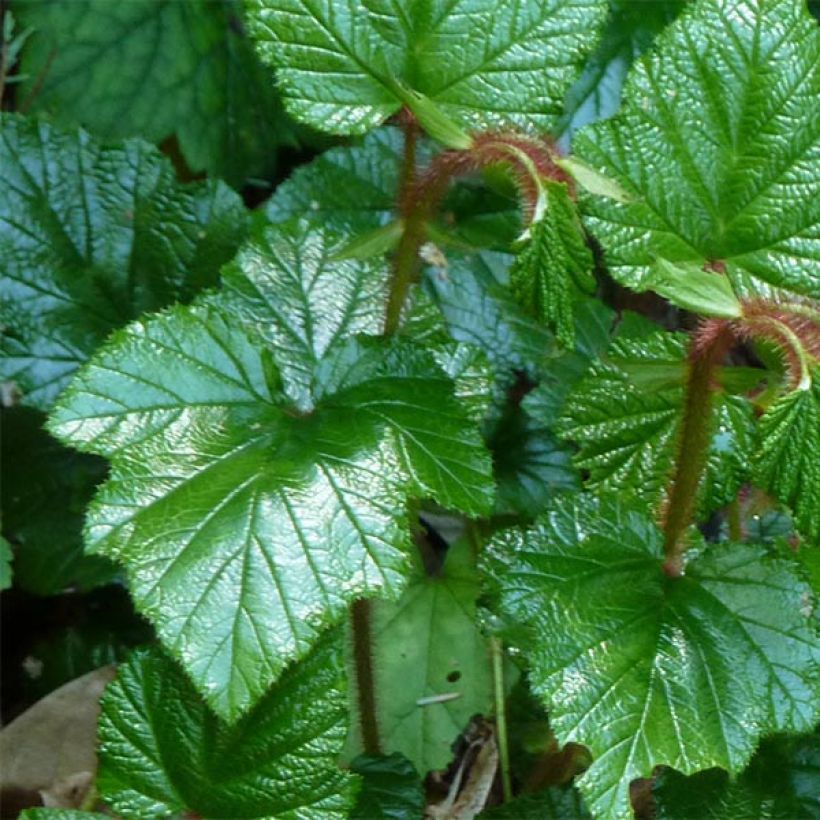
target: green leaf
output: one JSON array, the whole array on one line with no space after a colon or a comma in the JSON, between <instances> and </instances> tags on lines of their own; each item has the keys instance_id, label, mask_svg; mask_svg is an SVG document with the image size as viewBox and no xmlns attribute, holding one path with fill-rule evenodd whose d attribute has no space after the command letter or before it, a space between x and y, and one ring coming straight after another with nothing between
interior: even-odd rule
<instances>
[{"instance_id":1,"label":"green leaf","mask_svg":"<svg viewBox=\"0 0 820 820\"><path fill-rule=\"evenodd\" d=\"M4 537L0 536L0 591L10 588L12 584L13 570L12 568L13 554L10 543Z\"/></svg>"},{"instance_id":2,"label":"green leaf","mask_svg":"<svg viewBox=\"0 0 820 820\"><path fill-rule=\"evenodd\" d=\"M577 790L571 787L561 788L556 787L542 790L532 794L523 794L504 804L483 812L479 816L479 820L588 820L591 816L587 810L581 797Z\"/></svg>"},{"instance_id":3,"label":"green leaf","mask_svg":"<svg viewBox=\"0 0 820 820\"><path fill-rule=\"evenodd\" d=\"M690 559L683 578L669 579L663 572L663 535L642 507L608 497L575 496L555 500L552 510L527 531L513 530L495 537L487 566L497 585L502 613L529 628L530 641L521 647L530 662L530 681L550 710L550 722L560 742L580 742L589 747L595 761L578 783L594 816L630 818L629 781L650 775L655 764L667 764L689 774L716 765L735 773L745 766L762 734L811 731L818 716L817 678L818 642L804 610L808 591L794 562L769 556L765 547L751 544L710 545Z\"/></svg>"},{"instance_id":4,"label":"green leaf","mask_svg":"<svg viewBox=\"0 0 820 820\"><path fill-rule=\"evenodd\" d=\"M559 339L568 347L572 347L574 341L573 318L573 302L582 293L590 294L594 289L595 281L592 275L593 258L585 238L575 206L564 183L546 181L543 188L545 195L545 210L542 216L529 227L528 236L510 271L510 286L518 301L539 319L553 325Z\"/></svg>"},{"instance_id":5,"label":"green leaf","mask_svg":"<svg viewBox=\"0 0 820 820\"><path fill-rule=\"evenodd\" d=\"M100 767L97 784L102 799L119 815L128 819L194 813L203 818L247 817L308 818L346 818L356 792L356 778L338 769L335 763L345 737L347 718L347 694L338 629L324 636L308 656L288 669L248 716L231 727L215 717L179 668L158 650L137 652L108 687L102 699L99 732Z\"/></svg>"},{"instance_id":6,"label":"green leaf","mask_svg":"<svg viewBox=\"0 0 820 820\"><path fill-rule=\"evenodd\" d=\"M568 156L555 158L555 164L569 174L578 185L588 193L625 203L631 200L630 195L614 181L575 157Z\"/></svg>"},{"instance_id":7,"label":"green leaf","mask_svg":"<svg viewBox=\"0 0 820 820\"><path fill-rule=\"evenodd\" d=\"M199 2L195 0L135 0L113 4L107 0L72 0L68 2L23 2L14 3L22 21L36 30L25 48L21 67L29 78L18 90L18 99L31 98L33 109L48 113L64 124L82 124L106 142L136 135L157 143L175 135L189 169L223 177L240 187L248 176L269 177L275 172L277 146L284 141L292 141L280 99L245 35L241 2Z\"/></svg>"},{"instance_id":8,"label":"green leaf","mask_svg":"<svg viewBox=\"0 0 820 820\"><path fill-rule=\"evenodd\" d=\"M456 3L414 1L400 6L391 0L352 0L340 6L331 0L250 0L248 24L264 62L276 67L288 110L297 119L322 130L340 134L362 133L376 126L398 110L408 88L428 98L441 113L463 127L482 128L504 124L549 131L561 110L561 100L580 60L594 43L594 32L606 12L604 0L518 0L512 3L495 0L460 0Z\"/></svg>"},{"instance_id":9,"label":"green leaf","mask_svg":"<svg viewBox=\"0 0 820 820\"><path fill-rule=\"evenodd\" d=\"M657 258L649 276L644 281L644 285L677 306L701 315L733 319L742 316L742 307L734 292L728 279L722 274L706 271L691 263L672 263L662 258Z\"/></svg>"},{"instance_id":10,"label":"green leaf","mask_svg":"<svg viewBox=\"0 0 820 820\"><path fill-rule=\"evenodd\" d=\"M355 806L350 815L351 820L406 820L413 817L420 817L424 814L425 800L424 790L420 779L412 764L400 754L395 753L388 756L361 756L352 761L350 767L352 771L362 777L362 787Z\"/></svg>"},{"instance_id":11,"label":"green leaf","mask_svg":"<svg viewBox=\"0 0 820 820\"><path fill-rule=\"evenodd\" d=\"M51 429L66 442L112 459L112 473L88 513L87 547L124 563L134 599L211 704L223 716L235 718L257 700L290 659L303 656L324 624L341 616L349 602L365 594L397 592L403 581L408 543L404 512L408 497L428 497L472 515L489 513L493 499L491 464L477 429L455 400L452 384L429 353L404 340L340 339L375 318L375 307L358 301L368 269L361 261L326 264L321 236L305 233L303 245L279 230L280 256L255 256L245 280L240 266L229 271L230 296L191 308L179 308L120 330L77 376L51 416ZM280 373L277 360L292 366Z\"/></svg>"},{"instance_id":12,"label":"green leaf","mask_svg":"<svg viewBox=\"0 0 820 820\"><path fill-rule=\"evenodd\" d=\"M447 148L464 151L473 147L473 139L439 108L432 100L396 81L394 85L394 92L415 117L422 129L432 138Z\"/></svg>"},{"instance_id":13,"label":"green leaf","mask_svg":"<svg viewBox=\"0 0 820 820\"><path fill-rule=\"evenodd\" d=\"M686 337L681 334L655 333L640 339L618 338L604 358L594 363L565 400L556 428L562 436L575 442L580 447L574 462L576 467L588 471L587 485L592 488L634 493L656 508L663 499L675 455L675 446L683 414L683 387L686 375L684 357ZM720 393L714 401L713 432L706 472L699 493L700 507L705 514L729 502L748 473L750 443L753 439L751 406L746 399ZM553 405L539 398L538 403L527 405L535 418L540 420L539 411L553 412Z\"/></svg>"},{"instance_id":14,"label":"green leaf","mask_svg":"<svg viewBox=\"0 0 820 820\"><path fill-rule=\"evenodd\" d=\"M702 268L706 263L720 261L737 294L770 294L780 289L820 296L820 280L815 272L820 255L820 182L816 170L820 156L820 121L811 113L820 91L820 32L803 4L787 0L700 0L689 5L683 15L660 36L655 50L635 66L625 88L627 103L616 119L594 125L576 138L575 149L584 161L620 183L635 199L629 205L589 196L582 199L587 225L603 245L608 269L621 284L643 290L656 257Z\"/></svg>"},{"instance_id":15,"label":"green leaf","mask_svg":"<svg viewBox=\"0 0 820 820\"><path fill-rule=\"evenodd\" d=\"M0 165L3 169L0 205L0 324L6 327L0 343L0 378L17 381L26 403L46 410L77 368L111 332L147 310L154 310L179 299L189 299L197 290L215 283L219 267L233 255L244 235L246 216L240 198L219 182L178 185L172 165L148 144L137 141L101 148L84 131L67 131L7 114L0 121Z\"/></svg>"},{"instance_id":16,"label":"green leaf","mask_svg":"<svg viewBox=\"0 0 820 820\"><path fill-rule=\"evenodd\" d=\"M380 353L380 342L352 342L323 364L316 410L304 416L287 408L269 355L259 342L212 310L181 310L122 330L78 376L53 414L52 428L69 441L113 458L112 474L89 513L87 538L90 548L126 564L134 598L219 712L233 717L257 699L288 659L305 651L326 619L338 617L350 600L364 593L398 588L405 562L406 536L402 523L405 496L432 494L442 502L473 512L485 511L492 500L489 457L452 397L452 384L437 371L432 357L398 341Z\"/></svg>"},{"instance_id":17,"label":"green leaf","mask_svg":"<svg viewBox=\"0 0 820 820\"><path fill-rule=\"evenodd\" d=\"M815 369L812 383L808 389L792 391L781 398L770 407L760 420L759 433L761 444L755 454L754 479L760 486L773 492L778 499L793 508L797 529L813 544L820 544L820 463L816 457L820 447L820 369Z\"/></svg>"},{"instance_id":18,"label":"green leaf","mask_svg":"<svg viewBox=\"0 0 820 820\"><path fill-rule=\"evenodd\" d=\"M610 12L601 40L586 62L582 74L567 93L564 116L560 120L557 131L567 143L576 130L594 121L607 118L616 113L621 103L621 92L629 67L650 45L660 31L675 18L685 4L684 0L654 0L650 3L643 0L609 0Z\"/></svg>"},{"instance_id":19,"label":"green leaf","mask_svg":"<svg viewBox=\"0 0 820 820\"><path fill-rule=\"evenodd\" d=\"M334 255L334 259L366 259L381 256L396 249L406 228L402 220L396 220L381 227L374 229L355 238Z\"/></svg>"},{"instance_id":20,"label":"green leaf","mask_svg":"<svg viewBox=\"0 0 820 820\"><path fill-rule=\"evenodd\" d=\"M3 514L3 532L17 547L15 562L15 581L18 587L38 595L55 595L70 589L77 591L86 590L108 583L116 576L117 567L105 558L83 555L82 526L85 510L97 485L106 478L107 466L101 458L80 454L61 445L43 429L45 418L39 411L23 407L2 409L3 434L0 438L0 497Z\"/></svg>"},{"instance_id":21,"label":"green leaf","mask_svg":"<svg viewBox=\"0 0 820 820\"><path fill-rule=\"evenodd\" d=\"M476 600L480 592L479 580L473 564L472 545L464 539L451 547L440 575L426 576L418 561L409 585L397 602L373 602L373 659L377 697L377 719L383 748L389 752L399 752L409 759L420 773L445 768L453 759L452 744L476 713L489 713L492 703L492 678L488 644L476 625ZM351 738L354 748L359 740Z\"/></svg>"},{"instance_id":22,"label":"green leaf","mask_svg":"<svg viewBox=\"0 0 820 820\"><path fill-rule=\"evenodd\" d=\"M820 817L820 742L816 733L800 738L775 738L764 741L748 768L735 782L724 771L713 769L687 777L673 770L664 770L654 785L653 792L659 820L689 820L694 817L716 820L739 820L743 818L769 818L780 820Z\"/></svg>"}]
</instances>

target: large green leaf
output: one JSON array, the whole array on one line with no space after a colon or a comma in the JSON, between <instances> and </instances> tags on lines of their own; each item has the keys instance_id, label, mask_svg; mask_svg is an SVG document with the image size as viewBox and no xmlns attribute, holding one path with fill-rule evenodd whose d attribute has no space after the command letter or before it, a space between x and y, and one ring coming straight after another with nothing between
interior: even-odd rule
<instances>
[{"instance_id":1,"label":"large green leaf","mask_svg":"<svg viewBox=\"0 0 820 820\"><path fill-rule=\"evenodd\" d=\"M175 663L156 650L138 652L121 668L103 696L99 732L100 767L97 784L101 796L119 817L134 818L173 816L189 812L204 818L248 817L299 820L348 817L358 779L338 769L335 763L346 733L347 699L340 635L334 629L303 661L288 668L274 687L241 722L229 727L216 718Z\"/></svg>"},{"instance_id":2,"label":"large green leaf","mask_svg":"<svg viewBox=\"0 0 820 820\"><path fill-rule=\"evenodd\" d=\"M24 402L46 410L74 371L113 330L143 313L189 297L199 289L215 283L219 267L234 254L245 232L245 211L239 198L221 183L177 184L172 165L147 143L130 141L118 146L100 147L83 131L66 131L8 114L0 119L0 165L3 175L0 198L0 323L5 327L0 350L0 377L15 381L24 394Z\"/></svg>"},{"instance_id":3,"label":"large green leaf","mask_svg":"<svg viewBox=\"0 0 820 820\"><path fill-rule=\"evenodd\" d=\"M476 713L488 713L492 704L492 677L488 643L476 625L476 601L480 591L479 580L473 564L472 545L465 539L451 546L441 573L428 577L418 563L408 588L396 602L375 602L373 606L373 656L378 724L383 750L390 752L399 752L409 759L420 773L446 768L454 757L451 746Z\"/></svg>"},{"instance_id":4,"label":"large green leaf","mask_svg":"<svg viewBox=\"0 0 820 820\"><path fill-rule=\"evenodd\" d=\"M130 0L121 4L103 0L17 0L12 4L22 24L35 30L23 52L21 70L29 79L18 88L19 100L31 95L34 110L46 111L65 124L81 124L106 141L135 135L157 142L175 134L188 166L242 184L247 176L269 176L275 169L277 145L289 136L281 102L244 32L242 4L233 0L202 2L198 0Z\"/></svg>"},{"instance_id":5,"label":"large green leaf","mask_svg":"<svg viewBox=\"0 0 820 820\"><path fill-rule=\"evenodd\" d=\"M650 775L655 765L664 763L689 774L715 765L736 773L744 767L763 733L811 731L818 716L818 642L804 608L811 595L793 562L769 556L764 546L728 544L706 546L687 563L684 577L672 579L663 574L663 535L643 509L611 498L573 497L555 501L552 510L527 531L511 531L495 538L488 567L498 587L502 612L528 628L529 641L521 647L530 661L530 681L550 709L550 722L560 742L576 741L590 747L595 761L579 783L594 816L629 818L629 781Z\"/></svg>"},{"instance_id":6,"label":"large green leaf","mask_svg":"<svg viewBox=\"0 0 820 820\"><path fill-rule=\"evenodd\" d=\"M738 293L765 293L780 289L819 296L820 225L820 121L814 114L820 90L820 32L802 3L791 0L697 0L658 39L656 49L636 64L625 88L626 105L616 118L593 126L576 137L575 150L595 168L616 179L635 198L629 204L592 196L584 199L588 226L604 245L608 269L620 283L641 290L657 257L680 263L722 262Z\"/></svg>"},{"instance_id":7,"label":"large green leaf","mask_svg":"<svg viewBox=\"0 0 820 820\"><path fill-rule=\"evenodd\" d=\"M403 581L408 537L404 521L407 497L428 497L469 514L487 514L493 502L491 463L476 427L455 399L453 382L439 369L432 354L403 339L341 338L341 328L371 316L359 309L364 263L316 263L290 269L288 254L254 256L246 280L239 266L230 271L231 293L218 308L219 296L191 308L179 307L121 330L79 373L52 414L51 429L66 442L112 459L112 473L90 509L87 524L88 549L124 562L136 602L218 712L233 718L258 699L289 659L304 654L325 622L339 617L350 601L366 593L396 591ZM322 238L307 234L301 250L283 228L278 240L306 260Z\"/></svg>"},{"instance_id":8,"label":"large green leaf","mask_svg":"<svg viewBox=\"0 0 820 820\"><path fill-rule=\"evenodd\" d=\"M725 771L714 769L686 777L672 770L664 770L656 782L653 791L659 820L690 820L695 817L707 820L753 820L760 817L775 820L791 820L820 817L820 739L816 732L810 736L798 738L777 737L763 742L746 771L736 780L732 780Z\"/></svg>"},{"instance_id":9,"label":"large green leaf","mask_svg":"<svg viewBox=\"0 0 820 820\"><path fill-rule=\"evenodd\" d=\"M96 486L106 478L107 466L102 459L76 452L63 446L43 429L45 416L32 408L16 407L2 410L2 436L0 440L0 497L3 514L3 533L16 545L15 566L15 581L18 587L40 595L58 594L68 589L85 590L111 581L117 570L115 565L100 556L83 556L82 530L83 516Z\"/></svg>"},{"instance_id":10,"label":"large green leaf","mask_svg":"<svg viewBox=\"0 0 820 820\"><path fill-rule=\"evenodd\" d=\"M654 0L650 3L640 0L610 0L610 13L599 44L586 61L581 75L568 92L563 116L559 125L563 141L568 142L573 132L589 123L612 116L620 108L622 88L629 68L635 59L647 49L660 31L677 16L685 4L685 0Z\"/></svg>"},{"instance_id":11,"label":"large green leaf","mask_svg":"<svg viewBox=\"0 0 820 820\"><path fill-rule=\"evenodd\" d=\"M755 455L755 479L763 487L772 491L777 497L793 509L798 530L814 545L820 545L820 461L817 456L820 451L820 368L815 368L813 381L804 389L796 390L787 394L774 403L761 418L760 427L761 445Z\"/></svg>"},{"instance_id":12,"label":"large green leaf","mask_svg":"<svg viewBox=\"0 0 820 820\"><path fill-rule=\"evenodd\" d=\"M288 109L297 119L331 133L361 133L379 124L416 92L430 98L444 114L463 124L481 128L501 124L549 130L560 113L563 96L583 55L595 44L594 32L607 11L604 0L462 0L447 2L375 0L250 0L248 24L264 61L276 67Z\"/></svg>"}]
</instances>

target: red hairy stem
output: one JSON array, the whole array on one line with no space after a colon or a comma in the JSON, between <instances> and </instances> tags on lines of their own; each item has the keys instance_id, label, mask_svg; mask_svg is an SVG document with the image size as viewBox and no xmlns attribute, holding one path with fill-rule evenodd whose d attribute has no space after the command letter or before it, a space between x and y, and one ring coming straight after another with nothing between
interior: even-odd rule
<instances>
[{"instance_id":1,"label":"red hairy stem","mask_svg":"<svg viewBox=\"0 0 820 820\"><path fill-rule=\"evenodd\" d=\"M353 640L353 648L361 739L364 752L369 755L380 755L381 750L376 708L375 681L372 654L372 606L369 600L358 600L351 606L351 621Z\"/></svg>"},{"instance_id":2,"label":"red hairy stem","mask_svg":"<svg viewBox=\"0 0 820 820\"><path fill-rule=\"evenodd\" d=\"M714 397L717 387L716 370L724 358L735 337L731 322L721 319L704 322L694 340L690 351L683 417L678 443L675 465L663 519L665 559L664 571L673 578L682 575L686 532L694 517L698 489L705 469L712 429Z\"/></svg>"},{"instance_id":3,"label":"red hairy stem","mask_svg":"<svg viewBox=\"0 0 820 820\"><path fill-rule=\"evenodd\" d=\"M420 265L418 252L424 240L427 214L419 205L417 194L416 150L418 131L417 123L409 111L403 111L400 119L404 133L404 153L401 170L398 209L404 221L404 229L395 254L386 310L383 332L387 336L395 334L400 325L402 311L411 285L417 274Z\"/></svg>"},{"instance_id":4,"label":"red hairy stem","mask_svg":"<svg viewBox=\"0 0 820 820\"><path fill-rule=\"evenodd\" d=\"M547 141L509 132L487 132L474 135L472 147L465 150L450 150L437 154L421 175L416 172L416 142L418 127L410 112L402 112L400 120L405 132L405 149L401 175L398 208L404 222L404 230L395 254L384 327L385 336L396 332L400 324L402 310L411 286L420 271L419 250L426 239L426 225L432 218L453 179L498 163L509 163L516 184L521 194L526 217L532 218L539 198L539 178L550 178L562 181L572 186L571 179L554 161L555 147Z\"/></svg>"}]
</instances>

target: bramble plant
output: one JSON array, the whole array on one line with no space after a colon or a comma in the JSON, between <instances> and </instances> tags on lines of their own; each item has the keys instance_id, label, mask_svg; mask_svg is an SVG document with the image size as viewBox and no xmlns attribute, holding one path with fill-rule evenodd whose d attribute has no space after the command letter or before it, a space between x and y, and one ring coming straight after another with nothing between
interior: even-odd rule
<instances>
[{"instance_id":1,"label":"bramble plant","mask_svg":"<svg viewBox=\"0 0 820 820\"><path fill-rule=\"evenodd\" d=\"M702 817L817 817L819 802L817 586L820 562L820 30L800 0L698 0L634 5L620 0L412 0L248 0L247 4L135 3L19 3L26 32L16 93L53 121L7 112L0 121L0 257L6 413L24 434L7 444L19 476L30 469L38 498L10 505L6 515L17 582L46 594L73 583L87 589L120 576L158 640L130 655L102 698L96 797L117 816L376 818L449 817L632 817ZM214 99L192 93L177 107L139 95L131 70L109 91L104 28L126 30L139 17L153 33L177 25L192 42L187 75L146 74L160 88L187 87L209 42ZM349 138L296 169L252 215L218 175L237 185L271 165L255 120L284 142L312 132ZM84 556L36 517L55 495L71 495L73 524L84 515ZM241 140L197 129L212 104L242 112ZM161 140L173 133L176 166L215 177L184 183L155 148L129 135ZM227 47L208 37L222 25L237 29ZM149 43L127 40L131 67ZM59 45L60 28L78 31L76 44Z\"/></svg>"}]
</instances>

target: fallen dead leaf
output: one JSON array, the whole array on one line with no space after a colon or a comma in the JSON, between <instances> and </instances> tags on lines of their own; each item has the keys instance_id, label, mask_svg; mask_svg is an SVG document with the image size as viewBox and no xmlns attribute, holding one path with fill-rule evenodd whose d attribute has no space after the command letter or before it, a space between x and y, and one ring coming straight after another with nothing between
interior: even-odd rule
<instances>
[{"instance_id":1,"label":"fallen dead leaf","mask_svg":"<svg viewBox=\"0 0 820 820\"><path fill-rule=\"evenodd\" d=\"M84 800L93 781L96 768L96 732L100 698L107 683L115 677L115 666L106 666L89 673L66 684L39 701L0 731L0 789L5 794L23 794L39 795L39 805L77 809Z\"/></svg>"}]
</instances>

